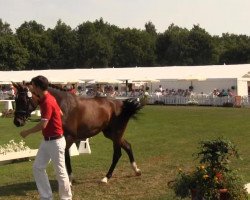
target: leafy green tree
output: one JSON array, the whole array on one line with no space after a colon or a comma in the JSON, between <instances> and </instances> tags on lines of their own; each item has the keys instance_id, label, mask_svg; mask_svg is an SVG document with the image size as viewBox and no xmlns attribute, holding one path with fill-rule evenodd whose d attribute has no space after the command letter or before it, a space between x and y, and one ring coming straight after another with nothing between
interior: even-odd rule
<instances>
[{"instance_id":1,"label":"leafy green tree","mask_svg":"<svg viewBox=\"0 0 250 200\"><path fill-rule=\"evenodd\" d=\"M81 67L89 68L90 67L109 67L111 59L113 55L113 34L112 30L116 30L116 27L110 25L106 23L105 24L102 18L99 20L97 20L93 23L89 22L83 23L77 27L76 33L77 31L78 45L77 49L78 59L78 65Z\"/></svg>"},{"instance_id":2,"label":"leafy green tree","mask_svg":"<svg viewBox=\"0 0 250 200\"><path fill-rule=\"evenodd\" d=\"M189 63L187 64L192 65L207 65L212 64L212 62L215 51L213 44L213 40L210 34L205 31L205 29L200 28L199 25L194 25L192 29L190 31L188 38L188 47L187 52L188 50Z\"/></svg>"},{"instance_id":3,"label":"leafy green tree","mask_svg":"<svg viewBox=\"0 0 250 200\"><path fill-rule=\"evenodd\" d=\"M56 25L54 29L51 30L51 29L47 31L48 39L48 44L49 46L47 50L48 52L48 64L50 67L57 68L75 68L76 66L76 52L77 40L76 33L72 30L70 26L67 25L60 20L59 20Z\"/></svg>"},{"instance_id":4,"label":"leafy green tree","mask_svg":"<svg viewBox=\"0 0 250 200\"><path fill-rule=\"evenodd\" d=\"M12 31L10 27L10 24L9 24L5 22L3 23L2 19L0 17L0 35L11 35L12 33Z\"/></svg>"},{"instance_id":5,"label":"leafy green tree","mask_svg":"<svg viewBox=\"0 0 250 200\"><path fill-rule=\"evenodd\" d=\"M48 40L46 37L45 30L43 29L45 29L43 25L39 24L35 21L32 21L28 22L24 22L16 31L17 36L23 45L28 51L29 55L29 60L26 67L28 69L42 69L47 67L47 48L46 43Z\"/></svg>"},{"instance_id":6,"label":"leafy green tree","mask_svg":"<svg viewBox=\"0 0 250 200\"><path fill-rule=\"evenodd\" d=\"M229 34L228 33L222 35L221 40L222 51L220 55L220 64L224 63L227 64L241 64L250 63L250 39L249 37L245 35L241 35Z\"/></svg>"},{"instance_id":7,"label":"leafy green tree","mask_svg":"<svg viewBox=\"0 0 250 200\"><path fill-rule=\"evenodd\" d=\"M114 53L113 62L115 66L123 67L142 66L147 66L154 65L156 59L155 52L155 45L154 40L150 34L145 31L141 31L136 29L131 29L127 28L127 29L122 30L116 35L115 40Z\"/></svg>"},{"instance_id":8,"label":"leafy green tree","mask_svg":"<svg viewBox=\"0 0 250 200\"><path fill-rule=\"evenodd\" d=\"M157 63L161 65L166 65L170 66L175 65L186 65L190 64L187 50L188 52L188 41L189 31L186 29L181 28L173 24L171 24L168 28L163 34L159 34L156 41L156 50L158 58L157 59Z\"/></svg>"},{"instance_id":9,"label":"leafy green tree","mask_svg":"<svg viewBox=\"0 0 250 200\"><path fill-rule=\"evenodd\" d=\"M26 48L24 48L16 36L12 35L1 35L0 38L0 70L21 70L25 69L25 65L27 64L28 60L28 53Z\"/></svg>"},{"instance_id":10,"label":"leafy green tree","mask_svg":"<svg viewBox=\"0 0 250 200\"><path fill-rule=\"evenodd\" d=\"M216 36L212 36L212 38L214 49L214 54L212 64L216 65L220 64L224 64L222 63L220 63L220 57L222 53L224 50L224 48L222 44L221 39L218 35L214 35Z\"/></svg>"},{"instance_id":11,"label":"leafy green tree","mask_svg":"<svg viewBox=\"0 0 250 200\"><path fill-rule=\"evenodd\" d=\"M101 18L92 22L87 21L81 24L74 30L69 26L59 20L54 28L46 30L43 25L33 21L25 22L13 33L8 23L4 22L0 18L0 59L0 66L2 70L15 69L37 69L60 68L77 68L104 67L124 67L164 65L162 66L185 65L235 64L250 63L250 40L249 36L243 35L236 35L227 33L220 36L212 36L198 25L194 25L192 29L190 30L171 24L165 32L158 34L153 23L149 21L145 25L145 30L132 29L128 28L124 29L111 25Z\"/></svg>"},{"instance_id":12,"label":"leafy green tree","mask_svg":"<svg viewBox=\"0 0 250 200\"><path fill-rule=\"evenodd\" d=\"M156 37L157 35L157 31L154 24L150 21L145 24L145 29L147 33L151 34L151 35Z\"/></svg>"}]
</instances>

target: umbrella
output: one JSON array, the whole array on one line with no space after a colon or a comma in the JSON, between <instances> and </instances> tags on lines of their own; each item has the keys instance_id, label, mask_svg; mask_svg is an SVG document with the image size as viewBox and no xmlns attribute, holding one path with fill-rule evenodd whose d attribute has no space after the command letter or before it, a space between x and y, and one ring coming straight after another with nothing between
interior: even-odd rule
<instances>
[{"instance_id":1,"label":"umbrella","mask_svg":"<svg viewBox=\"0 0 250 200\"><path fill-rule=\"evenodd\" d=\"M79 83L83 83L84 85L84 89L83 87L84 92L86 89L86 85L87 83L91 83L95 80L93 79L79 79Z\"/></svg>"},{"instance_id":2,"label":"umbrella","mask_svg":"<svg viewBox=\"0 0 250 200\"><path fill-rule=\"evenodd\" d=\"M94 80L95 79L79 79L79 83L85 83L85 84Z\"/></svg>"},{"instance_id":3,"label":"umbrella","mask_svg":"<svg viewBox=\"0 0 250 200\"><path fill-rule=\"evenodd\" d=\"M250 78L250 72L248 72L248 73L242 76L242 78Z\"/></svg>"},{"instance_id":4,"label":"umbrella","mask_svg":"<svg viewBox=\"0 0 250 200\"><path fill-rule=\"evenodd\" d=\"M117 80L122 81L123 84L125 81L126 89L126 97L128 92L128 90L127 92L128 84L129 83L133 82L131 80L131 79L126 78L122 78Z\"/></svg>"},{"instance_id":5,"label":"umbrella","mask_svg":"<svg viewBox=\"0 0 250 200\"><path fill-rule=\"evenodd\" d=\"M185 76L183 77L178 79L178 80L191 81L190 86L193 87L193 81L205 81L206 79L206 78L200 75L193 74L189 74L191 75Z\"/></svg>"},{"instance_id":6,"label":"umbrella","mask_svg":"<svg viewBox=\"0 0 250 200\"><path fill-rule=\"evenodd\" d=\"M132 82L137 83L142 83L142 84L146 83L146 87L147 87L147 83L150 83L150 89L152 94L152 83L160 82L160 80L156 79L152 79L145 77L143 78L142 76L142 79L134 80L132 80Z\"/></svg>"},{"instance_id":7,"label":"umbrella","mask_svg":"<svg viewBox=\"0 0 250 200\"><path fill-rule=\"evenodd\" d=\"M141 78L137 79L131 81L134 82L140 82L149 83L160 82L160 80L156 79L152 79L145 77L144 79L143 77L140 79Z\"/></svg>"},{"instance_id":8,"label":"umbrella","mask_svg":"<svg viewBox=\"0 0 250 200\"><path fill-rule=\"evenodd\" d=\"M97 79L93 80L96 82L94 83L101 84L115 84L122 83L122 81L117 79L102 78L101 79Z\"/></svg>"}]
</instances>

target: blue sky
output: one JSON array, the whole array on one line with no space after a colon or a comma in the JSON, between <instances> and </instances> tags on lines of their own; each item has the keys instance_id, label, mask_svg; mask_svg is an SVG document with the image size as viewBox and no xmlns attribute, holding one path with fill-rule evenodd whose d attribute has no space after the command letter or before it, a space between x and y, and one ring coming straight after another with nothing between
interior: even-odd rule
<instances>
[{"instance_id":1,"label":"blue sky","mask_svg":"<svg viewBox=\"0 0 250 200\"><path fill-rule=\"evenodd\" d=\"M250 0L0 0L0 18L5 22L9 23L13 30L26 21L34 20L48 28L54 28L58 20L60 19L72 28L76 27L80 24L87 21L93 21L102 17L104 21L122 28L128 27L133 28L143 29L146 22L151 21L155 26L158 32L164 32L172 22L180 27L190 29L195 25L199 24L203 28L212 35L220 35L224 33L245 34L250 36L250 10Z\"/></svg>"}]
</instances>

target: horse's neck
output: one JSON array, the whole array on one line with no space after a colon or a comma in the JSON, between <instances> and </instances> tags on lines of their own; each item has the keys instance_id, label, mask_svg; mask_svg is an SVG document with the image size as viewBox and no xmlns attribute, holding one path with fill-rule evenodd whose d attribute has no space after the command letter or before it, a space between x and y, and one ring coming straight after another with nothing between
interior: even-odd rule
<instances>
[{"instance_id":1,"label":"horse's neck","mask_svg":"<svg viewBox=\"0 0 250 200\"><path fill-rule=\"evenodd\" d=\"M67 95L63 95L62 92L62 91L52 88L49 88L48 90L51 94L52 95L53 95L58 103L59 105L63 99L64 98L62 97Z\"/></svg>"},{"instance_id":2,"label":"horse's neck","mask_svg":"<svg viewBox=\"0 0 250 200\"><path fill-rule=\"evenodd\" d=\"M72 109L72 108L76 106L76 102L75 97L71 94L64 91L58 90L60 89L49 88L48 90L55 98L58 104L63 112L67 112Z\"/></svg>"}]
</instances>

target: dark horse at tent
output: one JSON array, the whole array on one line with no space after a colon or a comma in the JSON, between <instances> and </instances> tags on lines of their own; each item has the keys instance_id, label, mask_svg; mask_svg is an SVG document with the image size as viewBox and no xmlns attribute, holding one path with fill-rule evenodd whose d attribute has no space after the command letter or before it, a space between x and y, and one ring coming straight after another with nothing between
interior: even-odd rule
<instances>
[{"instance_id":1,"label":"dark horse at tent","mask_svg":"<svg viewBox=\"0 0 250 200\"><path fill-rule=\"evenodd\" d=\"M124 149L128 156L133 169L136 175L141 175L141 171L137 167L130 143L124 139L124 133L127 125L130 118L135 116L138 111L144 106L136 99L127 99L123 101L104 97L96 97L90 98L77 96L52 85L51 84L48 90L56 99L63 113L62 119L63 123L64 134L66 141L65 160L68 173L70 178L72 177L72 171L69 152L70 146L74 143L96 135L101 132L103 132L104 136L113 141L113 156L112 163L106 175L102 180L102 182L107 182L112 176L112 174L122 154L121 149ZM39 99L36 95L31 93L32 90L31 85L24 84L12 83L17 90L15 101L16 105L14 119L14 123L17 127L24 126L26 121L34 110L37 108Z\"/></svg>"}]
</instances>

